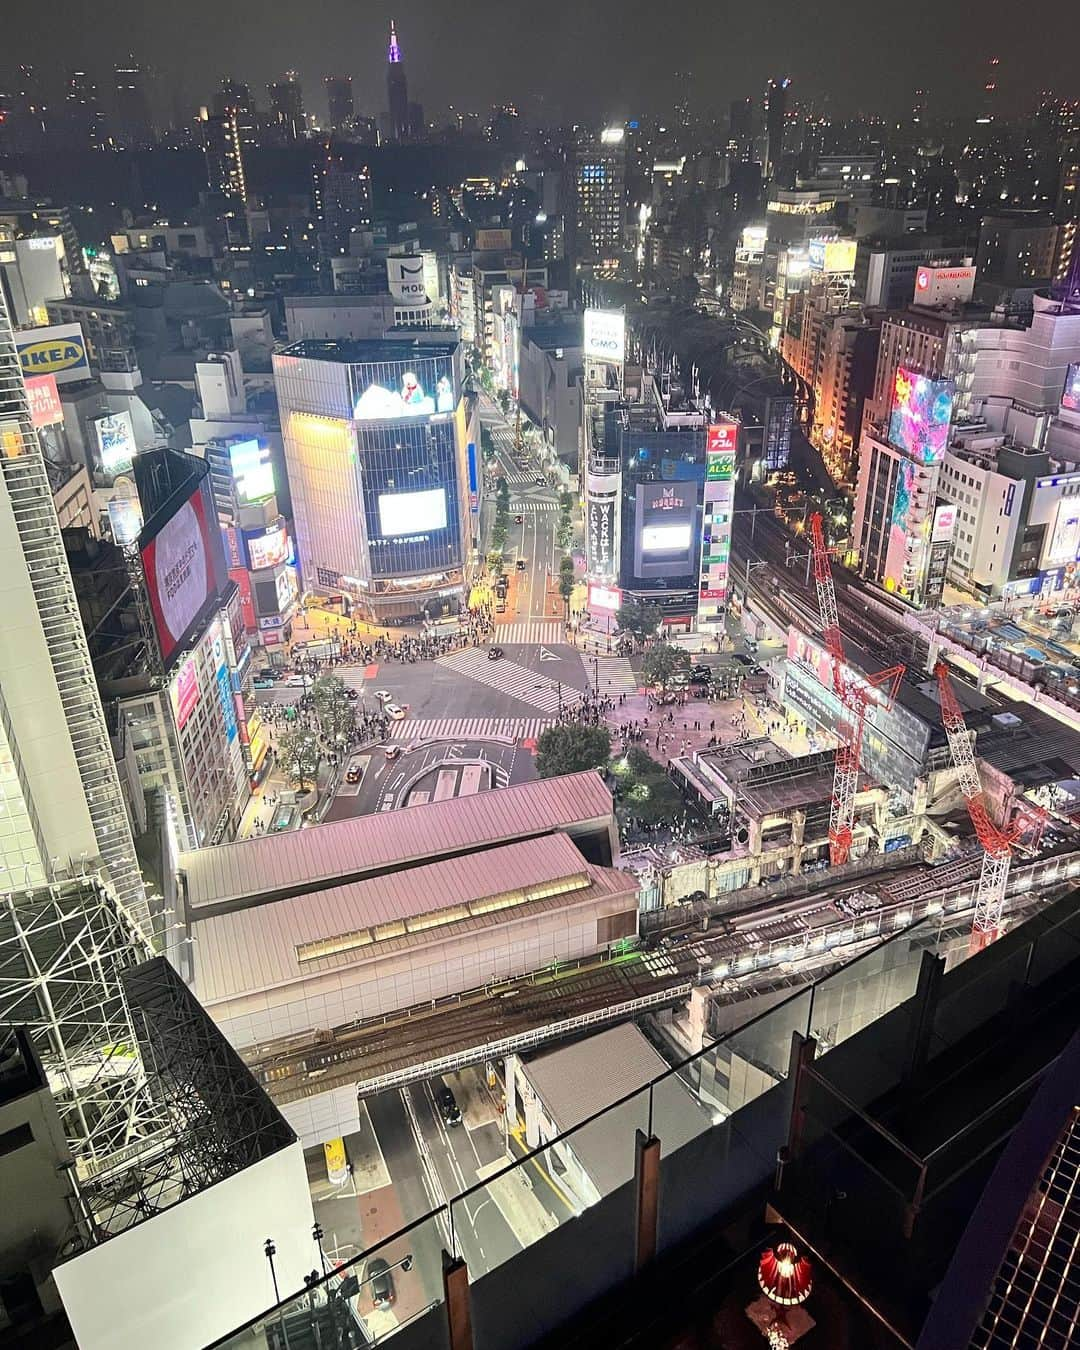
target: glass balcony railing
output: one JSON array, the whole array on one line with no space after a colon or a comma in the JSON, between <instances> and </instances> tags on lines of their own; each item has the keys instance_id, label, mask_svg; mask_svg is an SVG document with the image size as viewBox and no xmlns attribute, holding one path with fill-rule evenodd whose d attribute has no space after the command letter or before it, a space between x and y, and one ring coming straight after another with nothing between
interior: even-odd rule
<instances>
[{"instance_id":1,"label":"glass balcony railing","mask_svg":"<svg viewBox=\"0 0 1080 1350\"><path fill-rule=\"evenodd\" d=\"M951 965L967 955L967 935L957 920L935 914L899 931L879 946L840 966L814 984L801 985L757 1017L739 1017L738 1006L722 1008L732 1027L696 1054L562 1134L530 1144L518 1122L507 1132L511 1158L484 1179L214 1344L233 1350L279 1346L396 1344L397 1350L448 1345L447 1312L443 1305L443 1260L461 1258L468 1267L476 1350L502 1350L537 1339L579 1312L606 1290L632 1277L635 1250L634 1177L638 1134L660 1139L659 1251L664 1251L725 1211L733 1201L770 1179L789 1125L792 1033L817 1039L820 1052L833 1048L908 1000L915 992L923 951L948 954ZM500 1213L517 1240L497 1249L482 1243L478 1215L489 1208ZM393 1302L376 1306L383 1276L393 1280ZM899 1049L896 1062L882 1065L885 1075L901 1070Z\"/></svg>"}]
</instances>

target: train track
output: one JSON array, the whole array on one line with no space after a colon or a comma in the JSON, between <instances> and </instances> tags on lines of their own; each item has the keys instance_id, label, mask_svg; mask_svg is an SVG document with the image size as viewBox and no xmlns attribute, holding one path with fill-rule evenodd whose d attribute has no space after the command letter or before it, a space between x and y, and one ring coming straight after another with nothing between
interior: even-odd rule
<instances>
[{"instance_id":1,"label":"train track","mask_svg":"<svg viewBox=\"0 0 1080 1350\"><path fill-rule=\"evenodd\" d=\"M276 1102L283 1104L351 1084L376 1081L387 1074L415 1068L416 1078L425 1076L424 1065L475 1046L515 1039L605 1009L660 995L671 991L671 1002L681 1001L688 985L739 979L758 992L761 979L842 959L924 917L940 916L941 922L962 923L973 903L972 882L980 862L974 855L937 867L925 866L875 883L870 877L828 895L819 893L763 905L717 918L708 931L687 931L665 939L659 950L633 952L561 975L549 971L464 995L454 1004L410 1009L391 1019L355 1024L249 1048L242 1057ZM1016 905L1026 912L1039 903L1039 887L1058 893L1080 869L1080 854L1072 852L1029 862L1014 869L1010 889Z\"/></svg>"}]
</instances>

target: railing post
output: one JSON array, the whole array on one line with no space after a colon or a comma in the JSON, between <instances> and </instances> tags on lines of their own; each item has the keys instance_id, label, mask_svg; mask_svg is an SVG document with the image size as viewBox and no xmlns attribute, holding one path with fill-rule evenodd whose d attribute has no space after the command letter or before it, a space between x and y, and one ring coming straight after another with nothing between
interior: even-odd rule
<instances>
[{"instance_id":1,"label":"railing post","mask_svg":"<svg viewBox=\"0 0 1080 1350\"><path fill-rule=\"evenodd\" d=\"M473 1350L473 1341L471 1321L471 1296L467 1265L463 1259L451 1257L444 1249L443 1254L443 1288L449 1340L449 1350Z\"/></svg>"},{"instance_id":2,"label":"railing post","mask_svg":"<svg viewBox=\"0 0 1080 1350\"><path fill-rule=\"evenodd\" d=\"M788 1076L792 1084L791 1114L789 1123L788 1154L789 1161L796 1162L800 1159L804 1124L806 1085L806 1071L813 1062L816 1052L816 1040L810 1036L805 1037L793 1031Z\"/></svg>"},{"instance_id":3,"label":"railing post","mask_svg":"<svg viewBox=\"0 0 1080 1350\"><path fill-rule=\"evenodd\" d=\"M658 1223L660 1140L654 1136L648 1136L639 1129L635 1136L635 1274L639 1273L655 1258L658 1242Z\"/></svg>"},{"instance_id":4,"label":"railing post","mask_svg":"<svg viewBox=\"0 0 1080 1350\"><path fill-rule=\"evenodd\" d=\"M928 1057L941 984L945 969L944 959L936 956L928 950L923 950L915 993L913 997L913 1017L909 1032L909 1050L904 1079L911 1080L924 1066Z\"/></svg>"}]
</instances>

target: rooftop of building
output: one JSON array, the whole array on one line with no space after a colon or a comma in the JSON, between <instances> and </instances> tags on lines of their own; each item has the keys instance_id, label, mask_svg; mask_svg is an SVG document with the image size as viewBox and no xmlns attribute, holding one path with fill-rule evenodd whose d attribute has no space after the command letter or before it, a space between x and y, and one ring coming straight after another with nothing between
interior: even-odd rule
<instances>
[{"instance_id":1,"label":"rooftop of building","mask_svg":"<svg viewBox=\"0 0 1080 1350\"><path fill-rule=\"evenodd\" d=\"M416 359L445 357L450 349L458 345L460 335L456 325L443 328L436 327L423 329L424 336L375 339L304 339L286 346L275 353L275 359L286 357L334 362L344 364L366 364L380 362L408 362Z\"/></svg>"},{"instance_id":2,"label":"rooftop of building","mask_svg":"<svg viewBox=\"0 0 1080 1350\"><path fill-rule=\"evenodd\" d=\"M583 320L582 315L564 312L558 312L550 318L536 322L522 330L522 338L533 346L546 350L581 347L583 339L582 330Z\"/></svg>"},{"instance_id":3,"label":"rooftop of building","mask_svg":"<svg viewBox=\"0 0 1080 1350\"><path fill-rule=\"evenodd\" d=\"M483 852L444 857L402 870L280 900L254 909L243 909L203 919L196 925L194 951L195 988L205 1004L255 991L261 991L441 940L450 927L457 938L464 925L475 930L515 917L518 910L579 905L608 895L628 895L636 908L636 880L625 872L588 863L568 835L551 834L509 843Z\"/></svg>"},{"instance_id":4,"label":"rooftop of building","mask_svg":"<svg viewBox=\"0 0 1080 1350\"><path fill-rule=\"evenodd\" d=\"M178 863L190 912L210 914L310 893L416 865L418 861L478 852L507 842L563 831L574 837L591 832L607 833L614 830L612 796L597 772L587 772L512 786L488 793L417 806L181 854ZM610 862L610 849L607 858L601 853L595 861Z\"/></svg>"}]
</instances>

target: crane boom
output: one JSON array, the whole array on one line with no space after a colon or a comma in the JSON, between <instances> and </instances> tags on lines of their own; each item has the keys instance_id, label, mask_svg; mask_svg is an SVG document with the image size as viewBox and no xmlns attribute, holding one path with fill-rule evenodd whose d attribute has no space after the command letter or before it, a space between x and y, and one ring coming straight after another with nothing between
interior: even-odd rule
<instances>
[{"instance_id":1,"label":"crane boom","mask_svg":"<svg viewBox=\"0 0 1080 1350\"><path fill-rule=\"evenodd\" d=\"M866 718L870 705L891 708L905 671L903 664L891 667L865 679L856 675L847 664L828 552L820 512L810 517L813 569L825 644L831 660L833 688L841 704L841 717L836 730L840 743L837 750L829 822L830 858L833 865L848 861L852 847L856 796Z\"/></svg>"},{"instance_id":2,"label":"crane boom","mask_svg":"<svg viewBox=\"0 0 1080 1350\"><path fill-rule=\"evenodd\" d=\"M1013 845L1022 831L1022 825L1005 830L994 822L988 811L963 713L952 686L947 665L938 660L934 672L938 682L943 723L951 755L970 817L983 852L972 933L972 948L977 951L995 939L1000 926L1012 857Z\"/></svg>"}]
</instances>

